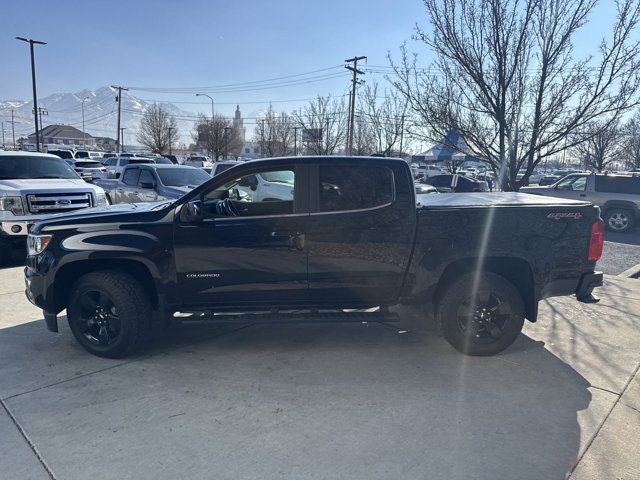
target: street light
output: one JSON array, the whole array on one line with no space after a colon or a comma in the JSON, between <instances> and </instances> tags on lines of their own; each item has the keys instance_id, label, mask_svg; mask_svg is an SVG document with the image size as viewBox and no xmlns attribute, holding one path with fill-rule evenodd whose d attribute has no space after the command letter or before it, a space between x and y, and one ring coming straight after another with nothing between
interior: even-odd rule
<instances>
[{"instance_id":1,"label":"street light","mask_svg":"<svg viewBox=\"0 0 640 480\"><path fill-rule=\"evenodd\" d=\"M88 95L87 97L83 98L81 108L82 106L82 121L83 141L83 148L87 149L86 148L86 142L85 123L84 106L84 102L90 98Z\"/></svg>"},{"instance_id":2,"label":"street light","mask_svg":"<svg viewBox=\"0 0 640 480\"><path fill-rule=\"evenodd\" d=\"M33 44L46 45L46 42L29 39L22 37L14 37L18 40L23 41L29 43L30 49L32 80L33 95L34 111L35 133L36 143L36 149L39 153L40 149L39 133L38 124L38 113L37 100L36 85L35 68L34 51Z\"/></svg>"},{"instance_id":3,"label":"street light","mask_svg":"<svg viewBox=\"0 0 640 480\"><path fill-rule=\"evenodd\" d=\"M213 122L214 112L214 101L212 97L207 94L199 93L194 94L197 96L203 96L208 97L211 101L212 120Z\"/></svg>"}]
</instances>

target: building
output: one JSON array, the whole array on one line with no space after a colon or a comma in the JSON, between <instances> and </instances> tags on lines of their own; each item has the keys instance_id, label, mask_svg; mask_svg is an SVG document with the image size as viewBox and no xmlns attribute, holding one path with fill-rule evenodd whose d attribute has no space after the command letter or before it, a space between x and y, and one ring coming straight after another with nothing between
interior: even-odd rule
<instances>
[{"instance_id":1,"label":"building","mask_svg":"<svg viewBox=\"0 0 640 480\"><path fill-rule=\"evenodd\" d=\"M85 145L89 148L95 148L95 140L91 135L87 134L76 128L68 125L48 125L40 130L40 143L43 145L55 145L77 147L82 147ZM33 133L27 138L28 143L35 143L35 133Z\"/></svg>"},{"instance_id":2,"label":"building","mask_svg":"<svg viewBox=\"0 0 640 480\"><path fill-rule=\"evenodd\" d=\"M116 147L116 140L108 137L95 137L76 128L71 125L48 125L40 130L40 143L43 145L49 145L66 146L70 148L85 148L113 151ZM35 133L31 133L24 143L35 144Z\"/></svg>"}]
</instances>

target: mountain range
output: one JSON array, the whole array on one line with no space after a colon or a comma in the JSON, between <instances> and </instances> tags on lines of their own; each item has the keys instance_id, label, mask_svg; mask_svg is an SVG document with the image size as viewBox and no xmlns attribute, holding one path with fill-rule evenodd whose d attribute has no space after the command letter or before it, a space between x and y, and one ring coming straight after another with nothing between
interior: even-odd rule
<instances>
[{"instance_id":1,"label":"mountain range","mask_svg":"<svg viewBox=\"0 0 640 480\"><path fill-rule=\"evenodd\" d=\"M42 126L53 124L67 124L82 130L82 103L84 98L85 129L87 133L94 136L116 137L117 115L116 90L106 86L93 90L85 90L74 93L57 93L38 99L38 107L48 111L42 117ZM0 100L0 117L4 123L5 142L10 144L12 132L10 123L12 109L14 115L16 140L34 132L33 105L32 100ZM152 102L139 99L128 91L122 91L122 110L121 127L125 127L125 144L137 144L136 136L143 113ZM169 112L177 117L181 140L187 144L191 142L191 133L195 122L189 119L195 117L192 112L182 110L173 104L162 102Z\"/></svg>"}]
</instances>

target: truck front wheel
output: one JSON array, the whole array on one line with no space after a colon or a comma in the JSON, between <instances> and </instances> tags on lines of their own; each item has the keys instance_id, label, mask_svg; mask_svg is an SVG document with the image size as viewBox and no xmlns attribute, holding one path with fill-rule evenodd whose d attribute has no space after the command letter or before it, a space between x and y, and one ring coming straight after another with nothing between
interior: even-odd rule
<instances>
[{"instance_id":1,"label":"truck front wheel","mask_svg":"<svg viewBox=\"0 0 640 480\"><path fill-rule=\"evenodd\" d=\"M436 312L436 319L446 340L456 349L468 355L488 356L501 352L513 343L519 335L524 324L525 312L524 304L520 293L514 285L502 276L488 272L483 272L478 275L471 273L460 276L446 287L437 305Z\"/></svg>"},{"instance_id":2,"label":"truck front wheel","mask_svg":"<svg viewBox=\"0 0 640 480\"><path fill-rule=\"evenodd\" d=\"M86 350L95 355L110 358L121 358L135 351L148 336L151 317L151 306L145 291L139 283L129 275L113 271L96 271L84 275L73 285L67 308L67 315L70 328L76 339Z\"/></svg>"}]
</instances>

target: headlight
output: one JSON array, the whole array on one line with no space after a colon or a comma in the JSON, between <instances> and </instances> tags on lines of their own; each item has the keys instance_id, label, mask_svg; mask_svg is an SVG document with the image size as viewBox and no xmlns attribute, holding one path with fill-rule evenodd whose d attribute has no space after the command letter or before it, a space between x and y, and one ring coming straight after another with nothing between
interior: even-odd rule
<instances>
[{"instance_id":1,"label":"headlight","mask_svg":"<svg viewBox=\"0 0 640 480\"><path fill-rule=\"evenodd\" d=\"M51 235L33 235L29 234L27 238L27 248L29 256L36 255L42 253L46 248L50 242L52 237Z\"/></svg>"},{"instance_id":2,"label":"headlight","mask_svg":"<svg viewBox=\"0 0 640 480\"><path fill-rule=\"evenodd\" d=\"M97 192L96 195L96 201L98 206L103 205L109 205L106 195L102 192Z\"/></svg>"},{"instance_id":3,"label":"headlight","mask_svg":"<svg viewBox=\"0 0 640 480\"><path fill-rule=\"evenodd\" d=\"M24 209L21 197L16 197L10 196L8 197L0 197L0 211L9 211L16 215L24 215Z\"/></svg>"}]
</instances>

